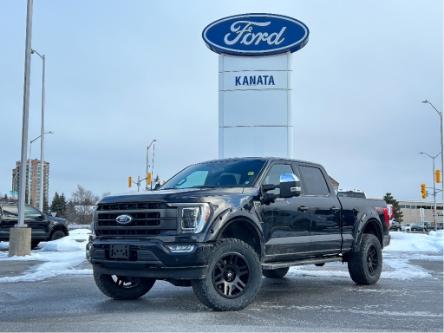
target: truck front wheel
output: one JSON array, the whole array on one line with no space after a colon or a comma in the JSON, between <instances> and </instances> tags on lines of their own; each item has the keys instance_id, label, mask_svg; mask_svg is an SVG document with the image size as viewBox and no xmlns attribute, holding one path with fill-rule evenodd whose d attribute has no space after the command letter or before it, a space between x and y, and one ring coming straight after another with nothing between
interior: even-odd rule
<instances>
[{"instance_id":1,"label":"truck front wheel","mask_svg":"<svg viewBox=\"0 0 444 333\"><path fill-rule=\"evenodd\" d=\"M192 281L193 290L199 300L207 306L215 310L222 311L226 311L239 310L244 308L253 301L261 286L261 266L259 258L257 254L253 248L244 242L238 239L224 239L215 246L210 256L206 277L201 280L196 280Z\"/></svg>"},{"instance_id":2,"label":"truck front wheel","mask_svg":"<svg viewBox=\"0 0 444 333\"><path fill-rule=\"evenodd\" d=\"M148 292L153 286L155 282L155 279L147 278L131 277L127 277L114 275L102 274L98 272L94 271L94 279L96 284L103 294L111 298L121 300L129 300L136 299L142 296Z\"/></svg>"},{"instance_id":3,"label":"truck front wheel","mask_svg":"<svg viewBox=\"0 0 444 333\"><path fill-rule=\"evenodd\" d=\"M358 251L354 251L351 255L348 261L348 269L351 277L354 282L361 285L368 285L376 283L379 279L382 271L382 265L383 261L381 245L377 237L372 234L363 234L361 243Z\"/></svg>"}]
</instances>

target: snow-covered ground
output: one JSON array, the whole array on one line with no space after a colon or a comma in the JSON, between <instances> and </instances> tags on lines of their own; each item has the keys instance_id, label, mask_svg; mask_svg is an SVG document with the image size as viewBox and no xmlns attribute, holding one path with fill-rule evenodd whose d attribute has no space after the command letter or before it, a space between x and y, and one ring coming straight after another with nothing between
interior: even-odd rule
<instances>
[{"instance_id":1,"label":"snow-covered ground","mask_svg":"<svg viewBox=\"0 0 444 333\"><path fill-rule=\"evenodd\" d=\"M22 275L12 276L0 277L0 282L39 281L59 275L68 274L91 274L93 270L79 268L78 266L85 262L85 248L90 232L88 229L79 229L70 231L70 235L64 238L58 240L46 242L41 242L38 249L32 251L31 255L23 257L8 257L8 252L0 252L0 265L7 265L9 261L36 261L42 263L37 265ZM0 249L6 250L8 247L8 242L0 242Z\"/></svg>"},{"instance_id":2,"label":"snow-covered ground","mask_svg":"<svg viewBox=\"0 0 444 333\"><path fill-rule=\"evenodd\" d=\"M389 246L384 249L384 266L381 278L404 280L419 278L427 278L432 277L430 273L420 266L412 262L412 260L443 261L443 238L444 232L441 230L436 232L432 231L428 234L397 232L391 232L391 242ZM341 263L326 264L324 267L304 266L300 266L292 267L289 275L298 276L341 278L348 278L349 274L346 265Z\"/></svg>"},{"instance_id":3,"label":"snow-covered ground","mask_svg":"<svg viewBox=\"0 0 444 333\"><path fill-rule=\"evenodd\" d=\"M85 229L71 230L69 236L55 241L41 242L38 249L33 250L31 256L21 257L7 257L8 242L0 242L0 265L7 265L9 261L16 261L20 260L41 262L21 275L15 276L0 277L0 282L39 281L59 275L72 274L92 274L92 269L79 267L85 263L85 245L91 230ZM382 278L402 280L418 278L428 278L432 275L420 266L414 263L414 260L443 261L443 230L436 232L432 231L428 234L396 232L391 233L391 244L384 251L384 267ZM298 266L291 269L288 276L303 276L323 278L349 278L346 265L339 263L331 263L323 267L307 266Z\"/></svg>"}]
</instances>

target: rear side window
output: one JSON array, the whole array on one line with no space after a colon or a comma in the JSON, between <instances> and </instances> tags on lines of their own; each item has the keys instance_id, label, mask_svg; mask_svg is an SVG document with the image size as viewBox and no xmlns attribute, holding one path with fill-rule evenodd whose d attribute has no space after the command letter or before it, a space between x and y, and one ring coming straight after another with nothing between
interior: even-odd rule
<instances>
[{"instance_id":1,"label":"rear side window","mask_svg":"<svg viewBox=\"0 0 444 333\"><path fill-rule=\"evenodd\" d=\"M327 184L323 175L320 169L316 167L304 166L300 166L300 170L302 178L303 184L303 193L306 195L327 195L330 193Z\"/></svg>"}]
</instances>

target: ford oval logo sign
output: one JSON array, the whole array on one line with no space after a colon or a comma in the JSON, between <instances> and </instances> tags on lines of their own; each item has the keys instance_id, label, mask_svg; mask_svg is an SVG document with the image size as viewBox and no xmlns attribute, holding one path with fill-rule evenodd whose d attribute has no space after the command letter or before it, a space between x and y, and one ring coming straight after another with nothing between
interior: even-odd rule
<instances>
[{"instance_id":1,"label":"ford oval logo sign","mask_svg":"<svg viewBox=\"0 0 444 333\"><path fill-rule=\"evenodd\" d=\"M115 219L117 223L122 224L128 224L134 219L129 215L120 215Z\"/></svg>"},{"instance_id":2,"label":"ford oval logo sign","mask_svg":"<svg viewBox=\"0 0 444 333\"><path fill-rule=\"evenodd\" d=\"M305 24L293 18L281 15L267 14L244 14L223 18L210 24L203 30L202 37L209 48L216 53L251 56L252 55L266 55L290 52L294 52L302 48L308 42L309 30Z\"/></svg>"}]
</instances>

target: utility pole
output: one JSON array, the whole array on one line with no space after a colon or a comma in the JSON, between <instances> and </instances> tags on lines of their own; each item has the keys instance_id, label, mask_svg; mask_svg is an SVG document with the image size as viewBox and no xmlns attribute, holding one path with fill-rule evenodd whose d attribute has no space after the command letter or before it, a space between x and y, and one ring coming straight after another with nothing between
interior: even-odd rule
<instances>
[{"instance_id":1,"label":"utility pole","mask_svg":"<svg viewBox=\"0 0 444 333\"><path fill-rule=\"evenodd\" d=\"M152 173L153 173L154 167L154 151L155 143L158 141L155 139L153 139L147 147L146 150L146 174L147 176L150 171L150 168ZM153 147L152 164L152 166L150 166L149 161L149 151L151 147ZM151 181L150 188L152 191L152 183ZM146 190L148 190L148 183L146 186Z\"/></svg>"},{"instance_id":2,"label":"utility pole","mask_svg":"<svg viewBox=\"0 0 444 333\"><path fill-rule=\"evenodd\" d=\"M31 62L31 51L32 29L32 14L33 0L27 0L27 7L26 35L25 48L24 82L23 106L22 127L21 160L19 172L18 222L15 227L10 229L9 246L9 256L24 256L30 254L31 242L31 229L27 227L24 222L25 197L26 187L27 144L28 142L29 115L30 76Z\"/></svg>"},{"instance_id":3,"label":"utility pole","mask_svg":"<svg viewBox=\"0 0 444 333\"><path fill-rule=\"evenodd\" d=\"M438 110L431 102L426 99L422 101L422 103L427 104L429 104L438 115L440 120L440 137L441 157L441 172L444 172L444 150L443 152L444 146L444 140L443 133L444 121L443 112ZM442 209L443 215L443 221L442 221L444 224L444 179L441 179L441 191L442 199L443 211Z\"/></svg>"},{"instance_id":4,"label":"utility pole","mask_svg":"<svg viewBox=\"0 0 444 333\"><path fill-rule=\"evenodd\" d=\"M39 204L39 208L43 213L44 203L44 180L45 176L44 171L44 148L45 124L44 120L45 112L45 70L46 60L45 55L40 53L33 49L32 48L31 53L37 55L41 58L42 62L42 67L41 100L41 135L40 133L41 138L40 165L40 193Z\"/></svg>"}]
</instances>

